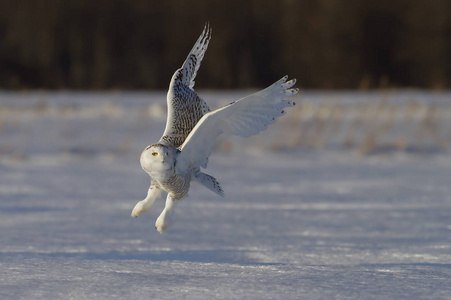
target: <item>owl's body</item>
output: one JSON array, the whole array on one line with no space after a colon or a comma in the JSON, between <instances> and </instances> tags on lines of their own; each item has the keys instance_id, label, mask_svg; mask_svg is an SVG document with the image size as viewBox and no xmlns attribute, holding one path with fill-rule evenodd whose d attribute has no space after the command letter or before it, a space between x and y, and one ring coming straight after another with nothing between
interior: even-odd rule
<instances>
[{"instance_id":1,"label":"owl's body","mask_svg":"<svg viewBox=\"0 0 451 300\"><path fill-rule=\"evenodd\" d=\"M220 196L224 195L222 188L215 178L200 171L201 167L206 168L208 163L208 159L218 136L222 134L235 135L246 137L256 134L266 129L268 125L274 123L276 118L285 114L284 108L296 104L286 98L297 93L298 89L290 89L297 82L293 79L288 81L286 76L267 88L212 112L203 99L198 96L193 89L195 77L199 68L211 37L211 30L207 24L204 30L192 49L182 67L175 72L172 78L167 96L168 108L168 116L165 130L159 142L148 146L141 155L140 161L142 168L151 176L151 184L146 198L136 204L132 212L132 216L136 217L141 213L150 209L156 199L160 197L163 191L168 193L165 208L158 218L155 225L157 230L162 233L167 229L170 224L176 203L187 196L191 181L195 180Z\"/></svg>"}]
</instances>

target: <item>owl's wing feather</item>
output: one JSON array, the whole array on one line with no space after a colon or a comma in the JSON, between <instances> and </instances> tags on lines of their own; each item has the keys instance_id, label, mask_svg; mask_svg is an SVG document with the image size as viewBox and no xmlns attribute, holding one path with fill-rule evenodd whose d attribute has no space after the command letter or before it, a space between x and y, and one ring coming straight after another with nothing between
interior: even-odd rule
<instances>
[{"instance_id":1,"label":"owl's wing feather","mask_svg":"<svg viewBox=\"0 0 451 300\"><path fill-rule=\"evenodd\" d=\"M203 115L210 110L204 100L198 96L194 90L195 79L196 75L206 51L211 37L211 29L207 22L202 33L191 50L181 68L176 70L171 80L167 96L167 102L168 110L166 126L163 135L160 140L160 143L168 143L177 148L183 143L188 135Z\"/></svg>"},{"instance_id":2,"label":"owl's wing feather","mask_svg":"<svg viewBox=\"0 0 451 300\"><path fill-rule=\"evenodd\" d=\"M196 75L208 47L211 36L212 31L208 22L205 26L203 31L194 45L187 57L181 68L183 75L181 79L182 83L192 89L194 88Z\"/></svg>"},{"instance_id":3,"label":"owl's wing feather","mask_svg":"<svg viewBox=\"0 0 451 300\"><path fill-rule=\"evenodd\" d=\"M265 89L243 98L224 107L204 115L191 132L182 145L179 160L188 165L189 168L207 167L209 157L219 135L223 134L247 137L254 135L266 129L268 125L274 123L276 118L285 114L284 108L295 105L295 103L287 99L297 93L298 89L291 88L296 82L295 78L287 82L288 77L286 76Z\"/></svg>"}]
</instances>

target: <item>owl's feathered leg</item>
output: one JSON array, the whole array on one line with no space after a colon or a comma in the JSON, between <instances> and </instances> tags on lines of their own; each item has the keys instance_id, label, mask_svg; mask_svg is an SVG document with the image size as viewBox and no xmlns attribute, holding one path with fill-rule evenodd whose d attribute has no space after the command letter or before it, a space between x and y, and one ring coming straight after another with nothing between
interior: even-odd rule
<instances>
[{"instance_id":1,"label":"owl's feathered leg","mask_svg":"<svg viewBox=\"0 0 451 300\"><path fill-rule=\"evenodd\" d=\"M174 200L171 196L171 194L168 194L166 201L165 208L157 219L155 225L156 229L161 233L163 233L171 224L171 220L174 213L174 210L177 200Z\"/></svg>"},{"instance_id":2,"label":"owl's feathered leg","mask_svg":"<svg viewBox=\"0 0 451 300\"><path fill-rule=\"evenodd\" d=\"M137 217L143 212L145 212L149 210L154 203L156 199L160 197L162 192L162 191L158 186L151 184L148 191L147 196L144 200L140 201L137 203L132 211L131 216L133 217Z\"/></svg>"}]
</instances>

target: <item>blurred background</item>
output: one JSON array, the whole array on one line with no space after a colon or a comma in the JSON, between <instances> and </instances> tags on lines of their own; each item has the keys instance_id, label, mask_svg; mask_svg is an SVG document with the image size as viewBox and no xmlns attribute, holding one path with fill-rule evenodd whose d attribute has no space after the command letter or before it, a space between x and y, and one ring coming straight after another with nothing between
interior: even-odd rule
<instances>
[{"instance_id":1,"label":"blurred background","mask_svg":"<svg viewBox=\"0 0 451 300\"><path fill-rule=\"evenodd\" d=\"M447 89L451 87L451 0L345 0L248 0L173 0L169 1L153 0L1 0L0 5L0 89L75 89L92 90L115 89L166 89L173 72L180 66L208 20L213 28L213 37L197 81L197 88L243 88L264 86L287 73L298 79L303 89L357 89L407 87L416 87L430 89Z\"/></svg>"},{"instance_id":2,"label":"blurred background","mask_svg":"<svg viewBox=\"0 0 451 300\"><path fill-rule=\"evenodd\" d=\"M241 98L252 90L265 87L287 74L299 80L297 86L304 91L294 97L298 104L265 133L244 141L229 140L218 148L226 152L238 147L249 149L252 154L258 149L351 149L364 156L396 152L429 154L447 152L451 145L451 0L247 0L172 0L168 1L154 0L0 0L0 158L13 156L19 158L59 153L73 155L129 155L134 159L150 141L158 140L164 128L166 117L166 91L173 73L183 62L208 21L213 29L212 39L196 80L196 88L212 109Z\"/></svg>"}]
</instances>

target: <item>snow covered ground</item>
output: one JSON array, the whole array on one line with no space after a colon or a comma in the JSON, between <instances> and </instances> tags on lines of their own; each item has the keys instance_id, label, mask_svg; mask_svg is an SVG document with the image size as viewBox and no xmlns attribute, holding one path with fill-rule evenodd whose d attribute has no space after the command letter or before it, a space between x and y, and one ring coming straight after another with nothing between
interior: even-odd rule
<instances>
[{"instance_id":1,"label":"snow covered ground","mask_svg":"<svg viewBox=\"0 0 451 300\"><path fill-rule=\"evenodd\" d=\"M310 125L304 114L303 122L292 122L296 115L289 117L260 137L248 140L236 139L222 144L211 158L207 171L221 182L226 194L224 199L193 183L189 197L178 206L174 224L163 236L154 229L154 223L163 206L162 199L148 212L134 219L129 216L135 203L145 197L149 182L148 176L139 168L139 154L146 145L159 139L165 124L165 93L0 93L0 299L351 299L451 299L451 157L448 149L424 147L417 151L379 151L372 155L362 155L331 142L320 148L309 148L299 144L276 146L283 133L289 138L303 125ZM310 101L328 98L341 98L346 105L355 105L374 95L357 94L337 95L315 93L303 95ZM206 92L202 94L212 107L234 100L247 92L217 94ZM446 103L446 97L422 92L417 102ZM442 114L440 126L447 127L451 122ZM393 96L398 101L411 96L401 93ZM439 138L446 139L446 129Z\"/></svg>"}]
</instances>

